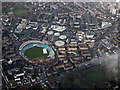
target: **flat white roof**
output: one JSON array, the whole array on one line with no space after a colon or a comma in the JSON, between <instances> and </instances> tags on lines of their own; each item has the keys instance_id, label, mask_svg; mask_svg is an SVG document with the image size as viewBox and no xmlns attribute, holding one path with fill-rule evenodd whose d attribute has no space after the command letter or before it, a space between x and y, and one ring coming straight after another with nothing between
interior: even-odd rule
<instances>
[{"instance_id":1,"label":"flat white roof","mask_svg":"<svg viewBox=\"0 0 120 90\"><path fill-rule=\"evenodd\" d=\"M18 76L16 77L22 76L25 74L23 73L15 75Z\"/></svg>"},{"instance_id":2,"label":"flat white roof","mask_svg":"<svg viewBox=\"0 0 120 90\"><path fill-rule=\"evenodd\" d=\"M50 27L52 27L54 31L62 32L67 28L65 26L61 26L53 25Z\"/></svg>"},{"instance_id":3,"label":"flat white roof","mask_svg":"<svg viewBox=\"0 0 120 90\"><path fill-rule=\"evenodd\" d=\"M48 35L52 35L53 33L53 31L48 31L47 33Z\"/></svg>"},{"instance_id":4,"label":"flat white roof","mask_svg":"<svg viewBox=\"0 0 120 90\"><path fill-rule=\"evenodd\" d=\"M43 50L43 54L47 54L47 49L45 47Z\"/></svg>"},{"instance_id":5,"label":"flat white roof","mask_svg":"<svg viewBox=\"0 0 120 90\"><path fill-rule=\"evenodd\" d=\"M20 79L20 78L16 78L15 81L21 80Z\"/></svg>"},{"instance_id":6,"label":"flat white roof","mask_svg":"<svg viewBox=\"0 0 120 90\"><path fill-rule=\"evenodd\" d=\"M24 28L22 27L26 24L24 23L22 24L20 24L16 27L19 28Z\"/></svg>"}]
</instances>

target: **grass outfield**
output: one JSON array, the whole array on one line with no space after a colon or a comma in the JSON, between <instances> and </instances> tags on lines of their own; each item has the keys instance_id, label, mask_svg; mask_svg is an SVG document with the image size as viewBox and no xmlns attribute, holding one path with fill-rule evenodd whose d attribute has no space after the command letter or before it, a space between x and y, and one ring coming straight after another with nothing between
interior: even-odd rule
<instances>
[{"instance_id":1,"label":"grass outfield","mask_svg":"<svg viewBox=\"0 0 120 90\"><path fill-rule=\"evenodd\" d=\"M14 10L14 14L17 16L21 16L19 17L26 15L28 12L28 10L23 8L18 8Z\"/></svg>"},{"instance_id":2,"label":"grass outfield","mask_svg":"<svg viewBox=\"0 0 120 90\"><path fill-rule=\"evenodd\" d=\"M29 58L35 58L42 57L46 58L49 54L49 51L47 50L48 53L47 54L43 54L43 48L41 47L33 47L25 51L24 55L28 57Z\"/></svg>"}]
</instances>

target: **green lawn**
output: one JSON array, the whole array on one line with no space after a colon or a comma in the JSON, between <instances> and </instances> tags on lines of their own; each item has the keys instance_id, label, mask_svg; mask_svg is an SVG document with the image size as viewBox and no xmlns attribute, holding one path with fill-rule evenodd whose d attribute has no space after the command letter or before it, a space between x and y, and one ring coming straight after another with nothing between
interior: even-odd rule
<instances>
[{"instance_id":1,"label":"green lawn","mask_svg":"<svg viewBox=\"0 0 120 90\"><path fill-rule=\"evenodd\" d=\"M89 72L86 76L86 79L93 81L100 81L104 79L105 77L105 73L102 71L91 71L93 72Z\"/></svg>"},{"instance_id":2,"label":"green lawn","mask_svg":"<svg viewBox=\"0 0 120 90\"><path fill-rule=\"evenodd\" d=\"M26 15L28 12L28 10L23 8L17 8L14 10L14 14L17 16L21 16L19 17Z\"/></svg>"},{"instance_id":3,"label":"green lawn","mask_svg":"<svg viewBox=\"0 0 120 90\"><path fill-rule=\"evenodd\" d=\"M92 84L86 82L86 81L82 81L79 83L79 87L82 88L91 88L92 86Z\"/></svg>"},{"instance_id":4,"label":"green lawn","mask_svg":"<svg viewBox=\"0 0 120 90\"><path fill-rule=\"evenodd\" d=\"M24 55L28 57L29 58L35 58L42 57L46 58L49 54L49 51L47 50L48 53L47 54L43 54L43 48L41 47L33 47L25 51Z\"/></svg>"},{"instance_id":5,"label":"green lawn","mask_svg":"<svg viewBox=\"0 0 120 90\"><path fill-rule=\"evenodd\" d=\"M68 57L70 58L74 56L74 54L69 54Z\"/></svg>"},{"instance_id":6,"label":"green lawn","mask_svg":"<svg viewBox=\"0 0 120 90\"><path fill-rule=\"evenodd\" d=\"M78 50L74 50L74 52L78 52Z\"/></svg>"},{"instance_id":7,"label":"green lawn","mask_svg":"<svg viewBox=\"0 0 120 90\"><path fill-rule=\"evenodd\" d=\"M25 35L23 36L29 35L29 32L22 32L21 35Z\"/></svg>"},{"instance_id":8,"label":"green lawn","mask_svg":"<svg viewBox=\"0 0 120 90\"><path fill-rule=\"evenodd\" d=\"M61 80L60 86L63 88L70 88L74 87L87 88L94 88L95 86L99 88L104 88L105 87L105 83L104 83L107 79L108 81L108 79L105 72L102 67L96 66L97 67L93 67L83 70L84 71L79 70L81 71L72 72L74 71L69 71L66 75L62 77L62 82Z\"/></svg>"}]
</instances>

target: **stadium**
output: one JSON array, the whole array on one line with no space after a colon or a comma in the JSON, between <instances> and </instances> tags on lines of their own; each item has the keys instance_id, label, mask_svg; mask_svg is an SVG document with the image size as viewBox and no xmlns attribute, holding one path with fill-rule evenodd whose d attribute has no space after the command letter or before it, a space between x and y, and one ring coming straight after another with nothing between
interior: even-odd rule
<instances>
[{"instance_id":1,"label":"stadium","mask_svg":"<svg viewBox=\"0 0 120 90\"><path fill-rule=\"evenodd\" d=\"M42 62L52 60L56 59L55 58L55 54L53 50L51 49L53 48L51 48L46 44L40 41L30 40L31 41L27 41L22 44L19 48L19 52L20 56L21 56L26 60L33 63L38 62Z\"/></svg>"}]
</instances>

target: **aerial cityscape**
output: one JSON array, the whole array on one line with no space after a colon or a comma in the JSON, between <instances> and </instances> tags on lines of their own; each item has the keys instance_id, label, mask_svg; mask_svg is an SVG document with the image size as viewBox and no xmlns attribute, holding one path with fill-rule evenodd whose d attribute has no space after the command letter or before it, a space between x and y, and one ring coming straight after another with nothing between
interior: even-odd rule
<instances>
[{"instance_id":1,"label":"aerial cityscape","mask_svg":"<svg viewBox=\"0 0 120 90\"><path fill-rule=\"evenodd\" d=\"M119 76L120 76L119 71L119 50L120 36L119 32L120 28L120 3L112 2L3 2L2 5L2 58L0 62L2 62L2 73L1 71L2 79L2 90L16 89L14 90L21 89L46 88L107 88L115 90L120 87Z\"/></svg>"}]
</instances>

